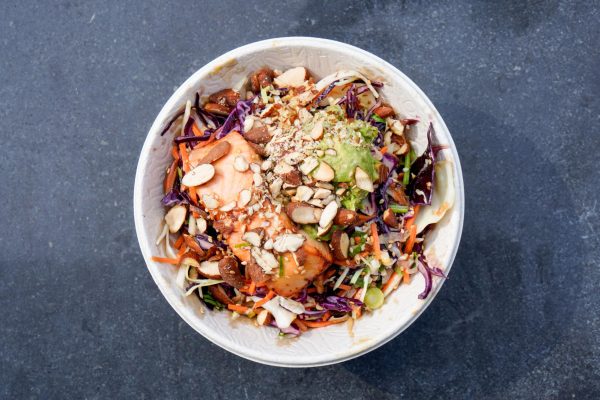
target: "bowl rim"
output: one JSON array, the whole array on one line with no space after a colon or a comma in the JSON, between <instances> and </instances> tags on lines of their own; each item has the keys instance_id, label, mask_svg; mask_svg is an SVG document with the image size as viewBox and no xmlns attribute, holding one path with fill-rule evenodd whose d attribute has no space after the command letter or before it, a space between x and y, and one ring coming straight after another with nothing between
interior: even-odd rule
<instances>
[{"instance_id":1,"label":"bowl rim","mask_svg":"<svg viewBox=\"0 0 600 400\"><path fill-rule=\"evenodd\" d=\"M449 149L456 165L457 190L455 204L458 208L459 216L458 227L445 273L450 272L458 250L463 230L465 205L463 176L459 156L453 139L442 117L429 98L412 80L392 64L365 50L349 44L333 40L313 37L292 36L267 39L250 43L231 50L219 56L203 66L185 80L170 97L157 115L146 136L136 168L133 198L134 219L137 239L147 268L163 296L182 319L197 332L216 345L243 358L263 364L281 367L297 368L323 366L339 363L358 357L376 349L392 340L413 324L416 319L425 311L439 292L446 280L441 280L433 289L428 297L419 308L401 327L386 336L373 340L372 345L345 353L341 356L334 353L327 353L308 363L298 363L280 362L275 359L247 353L244 348L229 342L209 329L203 330L189 319L174 298L169 295L150 266L155 264L150 257L147 234L143 228L142 201L142 186L145 170L151 151L153 137L160 129L163 123L169 117L168 112L177 105L190 84L220 66L236 58L256 52L266 48L282 46L334 48L353 55L358 55L369 59L385 68L390 75L396 75L413 89L427 106L433 111L441 126L448 134Z\"/></svg>"}]
</instances>

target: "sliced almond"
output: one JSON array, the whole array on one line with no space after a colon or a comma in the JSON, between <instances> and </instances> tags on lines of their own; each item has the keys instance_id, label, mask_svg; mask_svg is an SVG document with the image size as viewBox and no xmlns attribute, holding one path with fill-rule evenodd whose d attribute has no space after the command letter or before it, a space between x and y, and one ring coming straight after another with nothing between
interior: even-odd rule
<instances>
[{"instance_id":1,"label":"sliced almond","mask_svg":"<svg viewBox=\"0 0 600 400\"><path fill-rule=\"evenodd\" d=\"M271 322L272 321L272 317L268 310L263 309L257 316L257 321L258 325L263 326L268 326Z\"/></svg>"},{"instance_id":2,"label":"sliced almond","mask_svg":"<svg viewBox=\"0 0 600 400\"><path fill-rule=\"evenodd\" d=\"M295 165L302 161L305 156L302 153L298 152L293 152L286 154L284 158L284 161L290 165Z\"/></svg>"},{"instance_id":3,"label":"sliced almond","mask_svg":"<svg viewBox=\"0 0 600 400\"><path fill-rule=\"evenodd\" d=\"M200 259L199 255L192 251L188 251L181 256L181 260L180 265L184 265L191 266L198 268L200 267Z\"/></svg>"},{"instance_id":4,"label":"sliced almond","mask_svg":"<svg viewBox=\"0 0 600 400\"><path fill-rule=\"evenodd\" d=\"M269 239L263 244L263 248L266 250L272 250L274 244L272 239Z\"/></svg>"},{"instance_id":5,"label":"sliced almond","mask_svg":"<svg viewBox=\"0 0 600 400\"><path fill-rule=\"evenodd\" d=\"M336 200L336 196L334 194L330 194L325 198L321 200L322 204L326 206L327 205L332 202Z\"/></svg>"},{"instance_id":6,"label":"sliced almond","mask_svg":"<svg viewBox=\"0 0 600 400\"><path fill-rule=\"evenodd\" d=\"M333 223L329 223L326 227L323 228L319 226L318 228L317 226L317 236L323 236L328 233L331 228L333 225Z\"/></svg>"},{"instance_id":7,"label":"sliced almond","mask_svg":"<svg viewBox=\"0 0 600 400\"><path fill-rule=\"evenodd\" d=\"M324 182L329 182L333 180L335 175L335 173L333 169L326 163L322 161L319 164L317 168L313 173L313 177L318 180Z\"/></svg>"},{"instance_id":8,"label":"sliced almond","mask_svg":"<svg viewBox=\"0 0 600 400\"><path fill-rule=\"evenodd\" d=\"M204 261L199 264L198 270L201 275L207 278L212 279L220 279L221 276L218 265L220 263L217 261Z\"/></svg>"},{"instance_id":9,"label":"sliced almond","mask_svg":"<svg viewBox=\"0 0 600 400\"><path fill-rule=\"evenodd\" d=\"M235 157L233 166L236 171L240 172L244 172L248 170L249 168L249 164L245 157L243 155L239 155Z\"/></svg>"},{"instance_id":10,"label":"sliced almond","mask_svg":"<svg viewBox=\"0 0 600 400\"><path fill-rule=\"evenodd\" d=\"M247 140L256 144L263 144L267 143L271 140L271 136L266 126L256 123L255 122L251 130L246 131L244 136Z\"/></svg>"},{"instance_id":11,"label":"sliced almond","mask_svg":"<svg viewBox=\"0 0 600 400\"><path fill-rule=\"evenodd\" d=\"M165 216L165 221L168 226L171 233L175 233L179 231L184 222L186 217L187 211L186 207L182 205L175 205L169 210Z\"/></svg>"},{"instance_id":12,"label":"sliced almond","mask_svg":"<svg viewBox=\"0 0 600 400\"><path fill-rule=\"evenodd\" d=\"M250 244L255 247L260 247L261 243L261 238L259 234L257 232L253 231L248 231L242 236L242 240Z\"/></svg>"},{"instance_id":13,"label":"sliced almond","mask_svg":"<svg viewBox=\"0 0 600 400\"><path fill-rule=\"evenodd\" d=\"M332 191L336 188L331 184L326 182L317 182L316 185L319 188L327 189L331 191Z\"/></svg>"},{"instance_id":14,"label":"sliced almond","mask_svg":"<svg viewBox=\"0 0 600 400\"><path fill-rule=\"evenodd\" d=\"M297 190L293 200L301 202L306 202L310 200L313 195L314 191L310 187L302 185L303 186L299 186L298 185Z\"/></svg>"},{"instance_id":15,"label":"sliced almond","mask_svg":"<svg viewBox=\"0 0 600 400\"><path fill-rule=\"evenodd\" d=\"M201 185L209 181L214 177L215 171L214 167L210 164L201 164L185 174L182 180L182 184L189 187L193 187Z\"/></svg>"},{"instance_id":16,"label":"sliced almond","mask_svg":"<svg viewBox=\"0 0 600 400\"><path fill-rule=\"evenodd\" d=\"M323 122L319 120L314 125L310 133L310 137L314 140L318 140L322 138L323 136L324 129L323 128Z\"/></svg>"},{"instance_id":17,"label":"sliced almond","mask_svg":"<svg viewBox=\"0 0 600 400\"><path fill-rule=\"evenodd\" d=\"M261 167L260 167L262 171L266 171L270 170L273 166L273 162L270 160L266 160L261 163Z\"/></svg>"},{"instance_id":18,"label":"sliced almond","mask_svg":"<svg viewBox=\"0 0 600 400\"><path fill-rule=\"evenodd\" d=\"M281 175L291 172L294 168L286 162L285 161L281 161L275 166L274 171L276 174Z\"/></svg>"},{"instance_id":19,"label":"sliced almond","mask_svg":"<svg viewBox=\"0 0 600 400\"><path fill-rule=\"evenodd\" d=\"M206 231L207 227L207 223L205 219L200 216L199 218L196 218L196 227L197 233L202 234Z\"/></svg>"},{"instance_id":20,"label":"sliced almond","mask_svg":"<svg viewBox=\"0 0 600 400\"><path fill-rule=\"evenodd\" d=\"M319 164L318 160L316 158L312 157L307 157L301 164L299 168L301 172L305 175L307 175L315 169Z\"/></svg>"},{"instance_id":21,"label":"sliced almond","mask_svg":"<svg viewBox=\"0 0 600 400\"><path fill-rule=\"evenodd\" d=\"M244 207L251 201L252 195L251 191L247 189L243 189L239 194L238 202L237 203L238 207L242 208Z\"/></svg>"},{"instance_id":22,"label":"sliced almond","mask_svg":"<svg viewBox=\"0 0 600 400\"><path fill-rule=\"evenodd\" d=\"M251 163L249 167L250 167L250 170L254 173L260 173L261 171L261 169L259 165L255 163Z\"/></svg>"},{"instance_id":23,"label":"sliced almond","mask_svg":"<svg viewBox=\"0 0 600 400\"><path fill-rule=\"evenodd\" d=\"M289 252L294 252L300 248L303 244L306 238L302 235L296 234L282 234L275 239L273 247L276 251L280 253Z\"/></svg>"},{"instance_id":24,"label":"sliced almond","mask_svg":"<svg viewBox=\"0 0 600 400\"><path fill-rule=\"evenodd\" d=\"M221 207L220 206L220 211L225 212L227 212L233 210L236 206L237 205L235 201L232 201L228 203Z\"/></svg>"},{"instance_id":25,"label":"sliced almond","mask_svg":"<svg viewBox=\"0 0 600 400\"><path fill-rule=\"evenodd\" d=\"M244 131L245 132L246 132L252 129L254 122L254 117L252 116L247 116L244 121L243 127Z\"/></svg>"},{"instance_id":26,"label":"sliced almond","mask_svg":"<svg viewBox=\"0 0 600 400\"><path fill-rule=\"evenodd\" d=\"M254 259L258 265L262 268L264 272L268 274L274 272L272 271L278 267L278 262L274 255L268 251L254 247L256 248L252 248L251 253Z\"/></svg>"},{"instance_id":27,"label":"sliced almond","mask_svg":"<svg viewBox=\"0 0 600 400\"><path fill-rule=\"evenodd\" d=\"M340 187L342 188L338 188L335 193L336 193L337 196L341 196L345 193L346 189L347 188Z\"/></svg>"},{"instance_id":28,"label":"sliced almond","mask_svg":"<svg viewBox=\"0 0 600 400\"><path fill-rule=\"evenodd\" d=\"M319 188L314 192L314 193L313 197L316 199L324 199L331 195L331 191L327 189Z\"/></svg>"},{"instance_id":29,"label":"sliced almond","mask_svg":"<svg viewBox=\"0 0 600 400\"><path fill-rule=\"evenodd\" d=\"M263 183L263 179L260 173L254 173L253 176L253 181L255 186L261 186Z\"/></svg>"},{"instance_id":30,"label":"sliced almond","mask_svg":"<svg viewBox=\"0 0 600 400\"><path fill-rule=\"evenodd\" d=\"M329 225L331 224L336 215L338 210L338 206L336 202L330 202L325 208L323 211L319 220L319 226L324 229Z\"/></svg>"},{"instance_id":31,"label":"sliced almond","mask_svg":"<svg viewBox=\"0 0 600 400\"><path fill-rule=\"evenodd\" d=\"M308 201L309 204L314 206L316 207L323 208L324 206L324 205L320 199L312 199Z\"/></svg>"},{"instance_id":32,"label":"sliced almond","mask_svg":"<svg viewBox=\"0 0 600 400\"><path fill-rule=\"evenodd\" d=\"M210 164L228 154L231 148L231 144L226 141L221 141L211 148L209 152L204 156L195 162L195 164Z\"/></svg>"},{"instance_id":33,"label":"sliced almond","mask_svg":"<svg viewBox=\"0 0 600 400\"><path fill-rule=\"evenodd\" d=\"M330 244L334 254L334 258L339 260L343 260L348 258L349 243L349 237L347 233L343 231L336 231L332 234L332 238Z\"/></svg>"},{"instance_id":34,"label":"sliced almond","mask_svg":"<svg viewBox=\"0 0 600 400\"><path fill-rule=\"evenodd\" d=\"M295 222L299 224L311 224L319 222L320 218L321 218L322 210L311 206L305 203L294 202L290 202L286 207L285 211L288 216Z\"/></svg>"},{"instance_id":35,"label":"sliced almond","mask_svg":"<svg viewBox=\"0 0 600 400\"><path fill-rule=\"evenodd\" d=\"M210 210L218 208L219 204L217 200L211 195L210 194L206 194L202 196L202 200L206 208Z\"/></svg>"},{"instance_id":36,"label":"sliced almond","mask_svg":"<svg viewBox=\"0 0 600 400\"><path fill-rule=\"evenodd\" d=\"M276 178L269 186L269 188L270 192L273 197L277 197L280 193L283 184L283 180L280 178Z\"/></svg>"},{"instance_id":37,"label":"sliced almond","mask_svg":"<svg viewBox=\"0 0 600 400\"><path fill-rule=\"evenodd\" d=\"M304 82L306 78L306 69L303 67L297 67L289 69L274 79L274 83L279 87L284 87L288 88L301 86Z\"/></svg>"},{"instance_id":38,"label":"sliced almond","mask_svg":"<svg viewBox=\"0 0 600 400\"><path fill-rule=\"evenodd\" d=\"M374 190L373 182L372 181L366 172L359 167L356 167L355 174L355 178L357 187L368 192L373 192Z\"/></svg>"}]
</instances>

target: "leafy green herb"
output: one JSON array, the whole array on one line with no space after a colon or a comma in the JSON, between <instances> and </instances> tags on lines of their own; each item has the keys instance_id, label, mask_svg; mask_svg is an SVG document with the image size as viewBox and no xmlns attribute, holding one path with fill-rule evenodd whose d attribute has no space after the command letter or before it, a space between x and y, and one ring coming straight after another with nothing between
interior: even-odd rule
<instances>
[{"instance_id":1,"label":"leafy green herb","mask_svg":"<svg viewBox=\"0 0 600 400\"><path fill-rule=\"evenodd\" d=\"M225 306L221 303L214 299L210 293L206 292L207 293L203 293L203 299L202 299L205 303L214 307L215 309L220 310L224 309Z\"/></svg>"},{"instance_id":2,"label":"leafy green herb","mask_svg":"<svg viewBox=\"0 0 600 400\"><path fill-rule=\"evenodd\" d=\"M355 186L345 192L341 199L342 206L347 209L355 211L360 207L363 200L367 197L368 194L369 193Z\"/></svg>"},{"instance_id":3,"label":"leafy green herb","mask_svg":"<svg viewBox=\"0 0 600 400\"><path fill-rule=\"evenodd\" d=\"M411 158L411 154L410 152L406 154L404 162L403 175L403 183L405 187L409 184L410 174L410 169L411 161L410 163Z\"/></svg>"},{"instance_id":4,"label":"leafy green herb","mask_svg":"<svg viewBox=\"0 0 600 400\"><path fill-rule=\"evenodd\" d=\"M380 123L386 123L386 121L382 118L376 114L372 114L371 118L376 121Z\"/></svg>"},{"instance_id":5,"label":"leafy green herb","mask_svg":"<svg viewBox=\"0 0 600 400\"><path fill-rule=\"evenodd\" d=\"M236 248L250 247L251 245L251 244L246 242L242 242L233 246Z\"/></svg>"}]
</instances>

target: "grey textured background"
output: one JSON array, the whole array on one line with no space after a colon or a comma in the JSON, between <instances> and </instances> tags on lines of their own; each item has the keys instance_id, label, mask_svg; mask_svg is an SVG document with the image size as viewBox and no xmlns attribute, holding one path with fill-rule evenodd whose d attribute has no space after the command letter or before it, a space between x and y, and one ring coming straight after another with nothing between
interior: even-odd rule
<instances>
[{"instance_id":1,"label":"grey textured background","mask_svg":"<svg viewBox=\"0 0 600 400\"><path fill-rule=\"evenodd\" d=\"M393 2L387 1L299 2L174 2L64 1L3 1L0 5L0 259L0 398L136 398L347 399L436 398L600 398L600 222L598 154L600 143L600 15L598 2L514 1ZM408 331L378 350L345 364L315 369L285 370L251 363L219 349L195 333L172 311L147 273L135 237L132 212L132 190L137 156L153 119L176 86L206 62L235 47L260 39L288 35L310 35L340 40L371 51L399 67L421 87L438 107L455 139L463 163L467 205L463 239L451 276L434 303Z\"/></svg>"}]
</instances>

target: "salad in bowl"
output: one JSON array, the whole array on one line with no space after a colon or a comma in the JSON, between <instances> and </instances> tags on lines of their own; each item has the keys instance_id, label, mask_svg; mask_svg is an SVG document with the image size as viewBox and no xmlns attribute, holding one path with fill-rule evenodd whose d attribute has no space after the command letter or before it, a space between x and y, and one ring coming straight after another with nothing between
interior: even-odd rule
<instances>
[{"instance_id":1,"label":"salad in bowl","mask_svg":"<svg viewBox=\"0 0 600 400\"><path fill-rule=\"evenodd\" d=\"M343 323L351 325L362 316L385 306L387 297L401 285L410 285L416 275L423 276L424 284L418 298L428 298L434 279L445 279L444 271L424 254L424 242L432 228L455 203L454 165L439 155L446 145L437 141L434 124L415 115L402 115L379 94L384 84L355 70L338 70L318 80L302 65L282 71L265 66L253 72L238 88L224 88L207 96L199 92L179 109L164 126L161 134L170 139L172 160L164 173L162 205L166 212L156 243L161 251L152 257L153 261L178 267L175 282L186 296L194 296L212 312L229 312L233 318L249 318L260 329L277 329L281 336L298 336L307 331ZM425 137L412 129L417 122L429 124Z\"/></svg>"}]
</instances>

